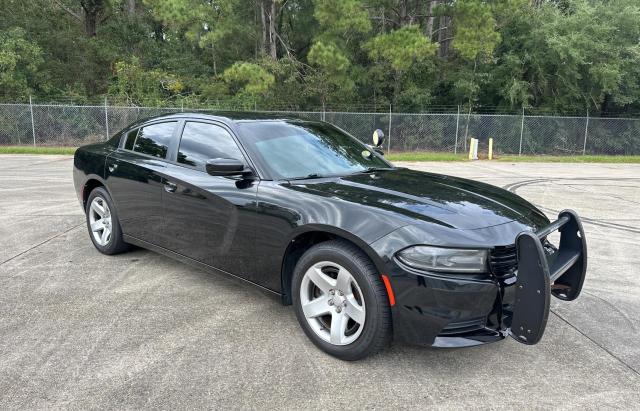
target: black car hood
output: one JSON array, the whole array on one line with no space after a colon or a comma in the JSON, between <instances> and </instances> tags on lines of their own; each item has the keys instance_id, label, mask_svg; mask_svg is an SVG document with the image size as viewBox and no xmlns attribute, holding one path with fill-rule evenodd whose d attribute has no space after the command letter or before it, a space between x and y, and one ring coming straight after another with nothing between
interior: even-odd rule
<instances>
[{"instance_id":1,"label":"black car hood","mask_svg":"<svg viewBox=\"0 0 640 411\"><path fill-rule=\"evenodd\" d=\"M545 215L534 206L515 194L500 188L474 181L455 177L411 170L403 168L392 169L337 178L299 181L295 184L296 189L311 192L315 194L396 212L408 217L453 228L470 230L494 226L516 221L535 229L550 223Z\"/></svg>"}]
</instances>

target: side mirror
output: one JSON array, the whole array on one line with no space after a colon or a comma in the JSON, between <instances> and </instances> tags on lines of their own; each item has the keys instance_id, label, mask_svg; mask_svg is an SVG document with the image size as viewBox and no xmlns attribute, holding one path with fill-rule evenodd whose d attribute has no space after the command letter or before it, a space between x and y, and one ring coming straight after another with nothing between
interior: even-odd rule
<instances>
[{"instance_id":1,"label":"side mirror","mask_svg":"<svg viewBox=\"0 0 640 411\"><path fill-rule=\"evenodd\" d=\"M247 174L244 163L239 160L235 159L221 158L215 158L207 161L205 167L206 171L209 175L216 176L242 176Z\"/></svg>"},{"instance_id":2,"label":"side mirror","mask_svg":"<svg viewBox=\"0 0 640 411\"><path fill-rule=\"evenodd\" d=\"M370 151L373 151L377 153L382 156L384 156L384 152L382 148L383 147L377 147L372 145L366 144L366 145ZM363 155L364 157L364 153L363 151Z\"/></svg>"},{"instance_id":3,"label":"side mirror","mask_svg":"<svg viewBox=\"0 0 640 411\"><path fill-rule=\"evenodd\" d=\"M384 142L385 138L384 132L380 129L376 129L373 134L373 146L376 147L381 147Z\"/></svg>"}]
</instances>

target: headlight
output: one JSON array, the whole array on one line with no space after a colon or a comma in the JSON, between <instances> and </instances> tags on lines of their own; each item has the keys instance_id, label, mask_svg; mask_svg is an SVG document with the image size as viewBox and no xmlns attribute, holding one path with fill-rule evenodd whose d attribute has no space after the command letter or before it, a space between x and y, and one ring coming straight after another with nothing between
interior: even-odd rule
<instances>
[{"instance_id":1,"label":"headlight","mask_svg":"<svg viewBox=\"0 0 640 411\"><path fill-rule=\"evenodd\" d=\"M413 246L398 252L397 256L401 261L409 266L420 270L462 273L482 273L487 271L487 250L459 249L455 249L426 246Z\"/></svg>"}]
</instances>

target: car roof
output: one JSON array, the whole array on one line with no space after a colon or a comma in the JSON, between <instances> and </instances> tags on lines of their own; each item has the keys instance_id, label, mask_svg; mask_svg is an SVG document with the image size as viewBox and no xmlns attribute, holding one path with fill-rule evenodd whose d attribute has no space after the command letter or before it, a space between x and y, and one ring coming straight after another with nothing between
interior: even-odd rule
<instances>
[{"instance_id":1,"label":"car roof","mask_svg":"<svg viewBox=\"0 0 640 411\"><path fill-rule=\"evenodd\" d=\"M155 120L178 118L186 118L208 120L216 120L225 123L232 123L256 121L279 121L316 122L312 120L305 120L293 116L275 112L251 112L229 111L202 111L194 112L188 111L186 112L178 112L167 114L163 114L142 119L136 122L131 126Z\"/></svg>"}]
</instances>

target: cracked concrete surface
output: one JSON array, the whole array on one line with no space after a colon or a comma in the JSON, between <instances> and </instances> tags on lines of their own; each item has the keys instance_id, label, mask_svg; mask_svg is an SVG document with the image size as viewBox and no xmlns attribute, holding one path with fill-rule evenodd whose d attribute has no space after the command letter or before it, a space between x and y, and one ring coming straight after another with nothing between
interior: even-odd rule
<instances>
[{"instance_id":1,"label":"cracked concrete surface","mask_svg":"<svg viewBox=\"0 0 640 411\"><path fill-rule=\"evenodd\" d=\"M243 409L410 408L564 408L569 409L638 408L640 403L640 239L640 165L577 164L439 163L403 163L404 166L476 179L513 190L542 208L552 218L563 208L575 208L584 218L589 247L589 267L582 297L573 303L554 301L545 337L537 346L524 346L512 340L471 349L443 350L396 345L381 354L357 363L344 363L319 352L300 330L292 310L253 288L192 268L143 249L110 258L97 253L90 242L71 182L72 158L63 156L0 156L0 408L239 408Z\"/></svg>"}]
</instances>

